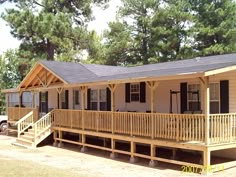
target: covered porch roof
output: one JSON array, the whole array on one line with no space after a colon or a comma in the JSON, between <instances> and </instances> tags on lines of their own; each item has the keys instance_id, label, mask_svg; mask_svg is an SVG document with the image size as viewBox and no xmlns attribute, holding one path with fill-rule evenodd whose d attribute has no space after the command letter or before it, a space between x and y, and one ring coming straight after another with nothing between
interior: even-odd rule
<instances>
[{"instance_id":1,"label":"covered porch roof","mask_svg":"<svg viewBox=\"0 0 236 177\"><path fill-rule=\"evenodd\" d=\"M234 54L219 55L206 57L200 57L192 59L169 62L139 66L131 67L109 66L104 65L86 64L68 62L48 61L41 61L36 64L16 89L11 89L3 90L4 93L14 92L44 88L64 87L68 87L109 84L133 82L149 81L168 80L182 79L204 77L231 71L236 69L236 53Z\"/></svg>"}]
</instances>

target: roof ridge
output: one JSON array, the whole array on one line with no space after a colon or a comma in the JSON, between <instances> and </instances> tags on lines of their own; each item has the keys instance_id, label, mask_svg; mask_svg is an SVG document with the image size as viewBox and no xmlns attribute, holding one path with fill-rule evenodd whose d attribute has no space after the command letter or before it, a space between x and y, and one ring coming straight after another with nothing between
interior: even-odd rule
<instances>
[{"instance_id":1,"label":"roof ridge","mask_svg":"<svg viewBox=\"0 0 236 177\"><path fill-rule=\"evenodd\" d=\"M83 63L79 63L82 67L83 65L83 69L84 68L88 71L92 73L98 77L99 77L97 74L86 67L85 67Z\"/></svg>"}]
</instances>

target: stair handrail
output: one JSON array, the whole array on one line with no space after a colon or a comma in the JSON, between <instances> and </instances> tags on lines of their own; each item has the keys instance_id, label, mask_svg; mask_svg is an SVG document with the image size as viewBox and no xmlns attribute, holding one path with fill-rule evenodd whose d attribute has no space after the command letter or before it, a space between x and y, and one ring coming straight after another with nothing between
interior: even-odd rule
<instances>
[{"instance_id":1,"label":"stair handrail","mask_svg":"<svg viewBox=\"0 0 236 177\"><path fill-rule=\"evenodd\" d=\"M18 121L14 124L17 125L18 138L19 138L21 133L22 133L26 130L31 126L33 125L34 121L33 115L33 111L30 112L23 117Z\"/></svg>"},{"instance_id":2,"label":"stair handrail","mask_svg":"<svg viewBox=\"0 0 236 177\"><path fill-rule=\"evenodd\" d=\"M49 128L50 128L54 120L53 119L53 115L52 117L53 111L52 109L52 111L48 113L41 118L33 124L34 132L34 140L35 144L37 144L36 140L39 135Z\"/></svg>"}]
</instances>

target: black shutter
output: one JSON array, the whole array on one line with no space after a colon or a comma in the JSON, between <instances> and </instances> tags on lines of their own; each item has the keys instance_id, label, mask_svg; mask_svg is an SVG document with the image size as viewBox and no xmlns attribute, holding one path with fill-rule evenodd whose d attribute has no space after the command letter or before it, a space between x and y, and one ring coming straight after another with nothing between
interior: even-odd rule
<instances>
[{"instance_id":1,"label":"black shutter","mask_svg":"<svg viewBox=\"0 0 236 177\"><path fill-rule=\"evenodd\" d=\"M130 103L130 83L126 83L125 86L125 101L126 103Z\"/></svg>"},{"instance_id":2,"label":"black shutter","mask_svg":"<svg viewBox=\"0 0 236 177\"><path fill-rule=\"evenodd\" d=\"M109 88L106 89L107 105L107 111L111 111L111 92Z\"/></svg>"},{"instance_id":3,"label":"black shutter","mask_svg":"<svg viewBox=\"0 0 236 177\"><path fill-rule=\"evenodd\" d=\"M91 100L91 89L88 89L87 92L87 110L90 110L91 108L90 104Z\"/></svg>"},{"instance_id":4,"label":"black shutter","mask_svg":"<svg viewBox=\"0 0 236 177\"><path fill-rule=\"evenodd\" d=\"M180 95L181 109L181 113L185 113L183 112L187 111L187 83L181 83L180 86Z\"/></svg>"},{"instance_id":5,"label":"black shutter","mask_svg":"<svg viewBox=\"0 0 236 177\"><path fill-rule=\"evenodd\" d=\"M48 113L48 91L46 91L45 96L46 101L45 106L45 112Z\"/></svg>"},{"instance_id":6,"label":"black shutter","mask_svg":"<svg viewBox=\"0 0 236 177\"><path fill-rule=\"evenodd\" d=\"M69 107L69 91L67 90L65 90L65 109L68 109Z\"/></svg>"},{"instance_id":7,"label":"black shutter","mask_svg":"<svg viewBox=\"0 0 236 177\"><path fill-rule=\"evenodd\" d=\"M140 82L140 101L141 103L145 103L146 101L146 83L144 82Z\"/></svg>"},{"instance_id":8,"label":"black shutter","mask_svg":"<svg viewBox=\"0 0 236 177\"><path fill-rule=\"evenodd\" d=\"M220 81L220 113L229 113L229 81L227 80L224 80Z\"/></svg>"}]
</instances>

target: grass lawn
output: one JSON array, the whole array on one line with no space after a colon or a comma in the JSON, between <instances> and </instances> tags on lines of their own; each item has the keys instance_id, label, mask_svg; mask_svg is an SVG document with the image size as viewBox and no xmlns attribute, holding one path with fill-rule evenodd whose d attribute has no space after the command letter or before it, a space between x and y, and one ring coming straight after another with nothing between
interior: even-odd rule
<instances>
[{"instance_id":1,"label":"grass lawn","mask_svg":"<svg viewBox=\"0 0 236 177\"><path fill-rule=\"evenodd\" d=\"M61 169L57 168L50 167L45 165L42 165L28 161L16 161L5 159L1 159L0 157L0 177L83 177L73 172L71 172L68 170Z\"/></svg>"}]
</instances>

